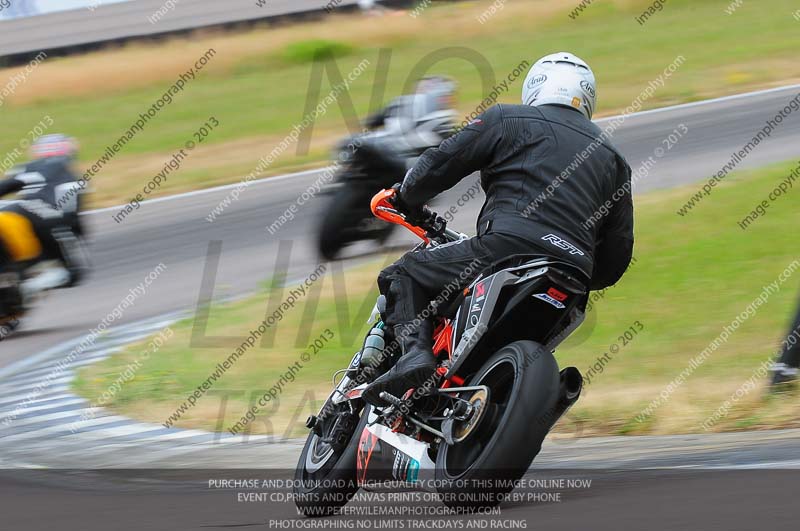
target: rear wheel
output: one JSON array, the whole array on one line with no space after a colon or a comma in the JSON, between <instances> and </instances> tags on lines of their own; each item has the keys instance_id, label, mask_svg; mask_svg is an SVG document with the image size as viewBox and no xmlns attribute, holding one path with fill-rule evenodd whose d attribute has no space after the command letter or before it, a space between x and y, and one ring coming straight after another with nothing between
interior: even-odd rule
<instances>
[{"instance_id":1,"label":"rear wheel","mask_svg":"<svg viewBox=\"0 0 800 531\"><path fill-rule=\"evenodd\" d=\"M524 474L539 451L550 427L549 418L558 398L559 380L558 366L553 356L537 343L530 341L517 341L502 348L484 364L467 385L481 385L489 388L488 398L475 426L455 426L462 436L468 428L468 436L453 445L442 444L437 455L436 466L436 480L443 503L454 508L490 507L499 504L514 487L514 483Z\"/></svg>"},{"instance_id":2,"label":"rear wheel","mask_svg":"<svg viewBox=\"0 0 800 531\"><path fill-rule=\"evenodd\" d=\"M366 406L358 413L347 413L344 409L319 422L323 424L309 434L296 468L294 490L296 507L307 517L329 516L349 501L358 490L357 481L357 449L360 435L365 428L369 414L370 407ZM337 434L336 441L327 441L333 433ZM347 407L347 403L340 406Z\"/></svg>"}]
</instances>

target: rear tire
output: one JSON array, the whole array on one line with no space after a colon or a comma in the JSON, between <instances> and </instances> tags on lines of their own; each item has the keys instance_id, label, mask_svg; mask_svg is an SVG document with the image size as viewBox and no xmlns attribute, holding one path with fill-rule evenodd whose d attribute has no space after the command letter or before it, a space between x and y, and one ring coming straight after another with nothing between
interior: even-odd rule
<instances>
[{"instance_id":1,"label":"rear tire","mask_svg":"<svg viewBox=\"0 0 800 531\"><path fill-rule=\"evenodd\" d=\"M550 428L549 418L558 399L559 381L558 365L552 354L537 343L530 341L516 341L502 348L484 364L466 385L485 385L490 388L489 407L477 425L465 440L452 446L442 443L436 459L436 477L442 502L451 508L470 509L497 506L529 468Z\"/></svg>"}]
</instances>

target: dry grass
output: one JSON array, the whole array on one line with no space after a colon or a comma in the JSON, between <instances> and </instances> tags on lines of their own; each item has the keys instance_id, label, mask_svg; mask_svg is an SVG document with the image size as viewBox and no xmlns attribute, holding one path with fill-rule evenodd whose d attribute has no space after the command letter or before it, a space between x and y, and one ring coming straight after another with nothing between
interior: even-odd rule
<instances>
[{"instance_id":1,"label":"dry grass","mask_svg":"<svg viewBox=\"0 0 800 531\"><path fill-rule=\"evenodd\" d=\"M616 434L632 432L636 433L661 434L717 432L741 429L770 429L800 427L800 395L797 391L774 395L769 395L765 378L758 378L753 388L735 400L730 400L750 377L750 370L741 379L732 377L720 380L713 376L689 378L654 414L652 418L645 418L639 423L634 415L666 388L667 382L650 382L643 384L622 385L618 382L613 385L590 386L574 410L569 412L556 431L565 436L574 435L577 431L582 436ZM728 400L732 405L726 414L714 419L713 415Z\"/></svg>"},{"instance_id":2,"label":"dry grass","mask_svg":"<svg viewBox=\"0 0 800 531\"><path fill-rule=\"evenodd\" d=\"M24 89L7 98L12 105L21 105L53 99L71 98L128 91L161 83L171 83L179 72L187 71L203 52L213 47L217 54L204 70L222 76L235 65L249 58L279 53L286 45L309 37L338 40L358 46L365 42L374 47L387 46L428 32L435 27L437 40L448 39L462 40L471 36L495 34L498 26L518 25L521 17L534 17L542 22L564 11L563 7L551 1L536 0L517 4L509 4L485 25L476 24L476 18L485 8L482 3L466 3L446 12L432 8L423 17L413 18L400 11L373 20L367 24L359 14L340 14L318 21L306 22L288 26L261 26L239 33L208 30L196 32L191 38L179 37L157 42L136 42L118 47L112 47L88 54L47 60L38 66L35 75L29 76ZM0 69L0 86L22 71L23 67Z\"/></svg>"},{"instance_id":3,"label":"dry grass","mask_svg":"<svg viewBox=\"0 0 800 531\"><path fill-rule=\"evenodd\" d=\"M264 147L277 145L284 139L280 135L263 135L232 140L218 143L201 145L195 148L181 164L180 171L167 176L166 180L153 195L175 194L198 189L197 182L201 179L205 187L227 184L243 178L255 169L256 165L250 162L254 154L264 153ZM164 164L173 158L174 151L165 151L136 155L119 156L109 163L100 176L95 179L92 194L88 195L87 207L97 208L123 204L142 191L144 185L163 169ZM290 149L280 155L273 164L258 178L263 178L280 173L292 172L319 166L319 162L306 158L298 160ZM341 132L331 128L320 128L314 132L315 140L324 146L331 146L341 137ZM325 148L309 153L311 157L329 150Z\"/></svg>"},{"instance_id":4,"label":"dry grass","mask_svg":"<svg viewBox=\"0 0 800 531\"><path fill-rule=\"evenodd\" d=\"M646 0L595 1L576 21L567 16L577 1L514 0L483 24L476 19L487 9L487 2L436 3L415 19L403 11L376 18L343 13L320 20L280 26L263 25L245 31L229 32L204 30L187 37L133 43L86 54L45 60L8 99L0 152L12 150L28 124L37 122L44 114L52 114L58 128L81 138L83 168L91 165L111 141L129 127L132 117L154 101L165 87L210 47L218 52L195 83L159 119L161 123L140 136L96 179L91 206L108 206L128 201L172 153L212 111L225 124L209 141L213 144L197 149L184 167L153 196L235 182L252 170L261 154L275 145L302 116L302 99L309 81L309 66L286 63L281 56L286 45L314 38L345 42L357 50L342 63L376 57L378 47L393 49L385 100L397 94L414 64L431 52L451 46L469 46L487 57L499 79L522 59L533 60L537 54L564 48L574 50L596 65L600 87L598 116L617 114L679 53L687 55L687 64L644 105L650 108L800 81L800 70L785 36L796 29L774 15L766 21L747 21L746 7L737 17L726 17L720 27L699 28L685 22L694 18L691 9L712 17L726 5L721 0L693 3L675 0L641 33L632 18ZM321 164L335 140L346 134L339 109L334 107L315 126L310 154L296 159L289 150L264 173L275 174ZM472 65L454 58L435 67L462 81L460 114L470 113L483 93ZM373 71L354 84L352 94L358 115L367 112ZM520 79L499 101L518 102ZM1 86L22 68L0 69ZM776 14L788 0L769 0ZM777 27L774 32L760 35L766 24ZM739 43L731 35L742 35Z\"/></svg>"}]
</instances>

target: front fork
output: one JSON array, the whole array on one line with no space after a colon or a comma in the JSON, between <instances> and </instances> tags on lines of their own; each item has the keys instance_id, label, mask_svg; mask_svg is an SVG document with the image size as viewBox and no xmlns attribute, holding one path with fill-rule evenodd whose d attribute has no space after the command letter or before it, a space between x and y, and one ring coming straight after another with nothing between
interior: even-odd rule
<instances>
[{"instance_id":1,"label":"front fork","mask_svg":"<svg viewBox=\"0 0 800 531\"><path fill-rule=\"evenodd\" d=\"M348 429L353 420L357 421L353 401L360 399L364 389L380 373L379 369L387 362L393 353L387 351L385 325L379 317L385 310L385 298L381 295L376 303L369 321L375 323L366 336L361 349L354 354L347 368L337 372L343 376L317 415L309 417L306 425L331 445L335 445L340 434L349 434ZM434 390L444 398L453 399L453 409L447 408L448 416L460 421L462 415L472 413L457 410L459 405L467 405L466 401L456 398L458 393L474 389L462 387L465 380L453 374L449 379L443 381L440 389ZM453 437L435 428L417 415L409 411L414 404L407 404L405 398L391 397L392 406L388 409L403 412L401 416L417 428L451 442ZM444 320L435 328L433 353L436 357L450 356L452 349L452 325L450 321ZM328 434L323 433L323 428L330 415L337 415ZM437 372L443 377L447 372L447 365L437 367ZM340 409L345 402L349 406L347 410ZM385 418L392 415L380 415Z\"/></svg>"},{"instance_id":2,"label":"front fork","mask_svg":"<svg viewBox=\"0 0 800 531\"><path fill-rule=\"evenodd\" d=\"M338 374L343 374L342 379L338 382L318 413L309 417L306 422L306 427L315 432L318 436L323 437L323 426L331 415L337 415L330 436L340 428L340 417L354 415L353 401L359 399L366 385L371 382L374 375L364 378L365 371L364 364L366 360L364 354L368 349L370 357L374 360L375 356L381 356L385 351L385 343L381 348L375 344L370 344L371 338L378 337L383 338L384 323L378 319L366 336L361 349L354 354L347 368L337 371L334 375L334 380ZM341 410L341 405L346 403L349 411ZM373 313L378 312L380 300Z\"/></svg>"}]
</instances>

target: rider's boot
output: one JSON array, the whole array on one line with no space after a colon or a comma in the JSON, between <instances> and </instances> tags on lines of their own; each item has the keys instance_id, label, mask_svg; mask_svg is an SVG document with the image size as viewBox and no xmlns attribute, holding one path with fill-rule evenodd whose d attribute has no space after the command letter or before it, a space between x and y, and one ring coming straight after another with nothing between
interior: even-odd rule
<instances>
[{"instance_id":1,"label":"rider's boot","mask_svg":"<svg viewBox=\"0 0 800 531\"><path fill-rule=\"evenodd\" d=\"M60 248L64 266L65 266L69 274L69 280L64 287L72 287L77 285L83 281L91 270L91 263L88 251L85 244L84 238L78 236L71 230L65 228L61 228L52 232L53 236Z\"/></svg>"},{"instance_id":2,"label":"rider's boot","mask_svg":"<svg viewBox=\"0 0 800 531\"><path fill-rule=\"evenodd\" d=\"M25 306L27 306L35 300L38 295L46 291L63 287L69 285L71 277L70 273L66 268L59 266L53 266L44 270L38 275L26 280L21 284L20 289Z\"/></svg>"},{"instance_id":3,"label":"rider's boot","mask_svg":"<svg viewBox=\"0 0 800 531\"><path fill-rule=\"evenodd\" d=\"M380 398L380 393L385 391L394 396L400 398L409 389L427 386L434 375L436 367L436 361L432 352L433 334L433 324L429 321L425 320L414 330L409 333L404 331L402 326L395 327L395 337L401 348L402 355L395 365L386 373L381 376L368 386L362 395L366 401L374 405L386 405L385 401Z\"/></svg>"}]
</instances>

